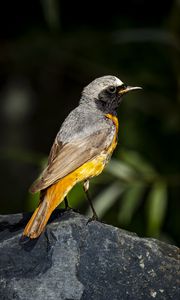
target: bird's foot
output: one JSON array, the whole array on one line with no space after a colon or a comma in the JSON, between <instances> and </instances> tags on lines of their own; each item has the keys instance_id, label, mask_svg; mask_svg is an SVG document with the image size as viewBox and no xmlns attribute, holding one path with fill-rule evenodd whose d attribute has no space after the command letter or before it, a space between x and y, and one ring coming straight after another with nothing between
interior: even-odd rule
<instances>
[{"instance_id":1,"label":"bird's foot","mask_svg":"<svg viewBox=\"0 0 180 300\"><path fill-rule=\"evenodd\" d=\"M93 213L93 216L89 218L86 224L86 225L91 222L94 221L99 221L100 222L99 218L98 218L97 214Z\"/></svg>"}]
</instances>

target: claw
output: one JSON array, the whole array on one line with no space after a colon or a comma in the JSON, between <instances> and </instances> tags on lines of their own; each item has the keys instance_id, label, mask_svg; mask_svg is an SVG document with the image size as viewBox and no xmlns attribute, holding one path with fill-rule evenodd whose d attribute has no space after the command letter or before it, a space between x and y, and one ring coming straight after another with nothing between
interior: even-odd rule
<instances>
[{"instance_id":1,"label":"claw","mask_svg":"<svg viewBox=\"0 0 180 300\"><path fill-rule=\"evenodd\" d=\"M86 225L91 222L94 221L99 221L99 219L97 215L98 214L92 214L94 215L90 218L88 220L86 224Z\"/></svg>"}]
</instances>

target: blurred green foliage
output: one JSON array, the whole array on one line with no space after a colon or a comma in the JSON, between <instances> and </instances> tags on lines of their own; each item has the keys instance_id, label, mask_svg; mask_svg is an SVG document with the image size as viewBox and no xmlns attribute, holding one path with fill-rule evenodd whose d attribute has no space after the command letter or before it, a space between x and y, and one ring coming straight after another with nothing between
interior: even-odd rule
<instances>
[{"instance_id":1,"label":"blurred green foliage","mask_svg":"<svg viewBox=\"0 0 180 300\"><path fill-rule=\"evenodd\" d=\"M27 194L28 187L45 165L47 154L60 125L67 114L77 105L82 87L95 78L107 74L116 75L128 84L143 86L143 91L126 96L119 110L120 129L118 146L111 161L104 172L90 182L90 193L99 216L106 222L135 232L142 236L150 236L178 244L180 240L179 230L180 194L180 94L179 90L180 74L180 63L179 56L180 48L179 37L180 25L178 1L161 1L154 6L154 2L131 1L131 3L119 3L116 10L109 12L109 8L96 7L93 1L89 8L89 13L94 12L93 23L84 11L78 11L82 3L71 4L71 11L65 1L37 1L27 24L25 17L21 20L21 29L17 26L17 35L8 37L8 30L14 27L10 24L0 45L1 121L2 134L0 155L1 159L1 213L35 210L38 202L38 195ZM81 184L77 184L68 196L71 206L79 209L82 213L91 214ZM22 3L21 14L26 13ZM36 10L36 22L32 21ZM77 9L77 16L72 8ZM150 11L154 14L149 16Z\"/></svg>"}]
</instances>

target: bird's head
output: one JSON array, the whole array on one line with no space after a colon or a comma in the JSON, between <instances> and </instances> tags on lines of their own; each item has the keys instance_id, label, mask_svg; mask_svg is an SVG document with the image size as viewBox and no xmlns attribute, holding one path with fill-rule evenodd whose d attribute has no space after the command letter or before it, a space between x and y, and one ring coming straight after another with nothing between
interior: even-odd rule
<instances>
[{"instance_id":1,"label":"bird's head","mask_svg":"<svg viewBox=\"0 0 180 300\"><path fill-rule=\"evenodd\" d=\"M122 96L130 91L135 90L141 89L141 87L133 87L125 85L121 80L114 76L107 75L109 76L104 76L96 79L93 81L83 89L82 96L80 103L84 103L84 102L90 105L96 105L96 107L107 112L110 112L117 109L118 106L122 99Z\"/></svg>"}]
</instances>

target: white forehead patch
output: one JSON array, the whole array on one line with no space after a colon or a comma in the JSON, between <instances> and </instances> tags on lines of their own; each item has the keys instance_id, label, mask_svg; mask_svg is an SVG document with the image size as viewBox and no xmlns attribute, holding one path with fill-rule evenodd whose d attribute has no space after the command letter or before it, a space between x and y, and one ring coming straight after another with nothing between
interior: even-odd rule
<instances>
[{"instance_id":1,"label":"white forehead patch","mask_svg":"<svg viewBox=\"0 0 180 300\"><path fill-rule=\"evenodd\" d=\"M94 80L88 85L83 89L82 94L85 95L90 96L94 98L98 97L99 92L105 88L106 88L111 85L120 86L124 83L118 78L114 76L110 75L107 75L102 77L97 78Z\"/></svg>"},{"instance_id":2,"label":"white forehead patch","mask_svg":"<svg viewBox=\"0 0 180 300\"><path fill-rule=\"evenodd\" d=\"M117 86L119 86L123 84L123 83L119 78L115 77L116 78L116 82L115 80Z\"/></svg>"}]
</instances>

